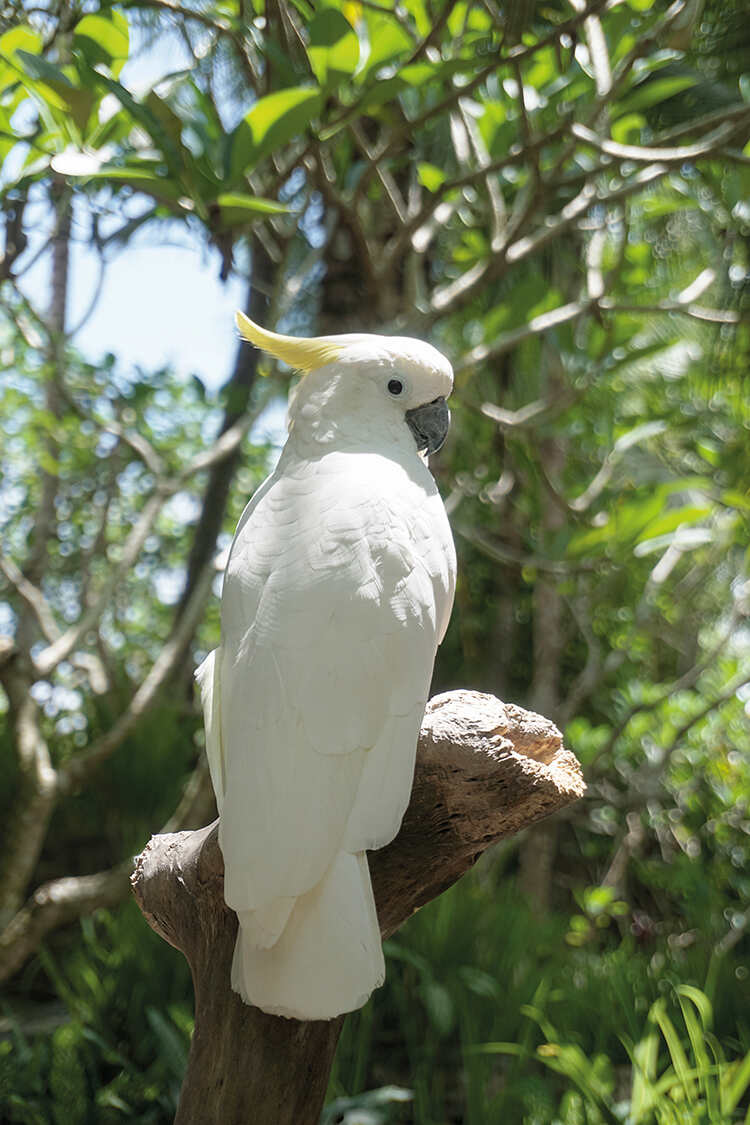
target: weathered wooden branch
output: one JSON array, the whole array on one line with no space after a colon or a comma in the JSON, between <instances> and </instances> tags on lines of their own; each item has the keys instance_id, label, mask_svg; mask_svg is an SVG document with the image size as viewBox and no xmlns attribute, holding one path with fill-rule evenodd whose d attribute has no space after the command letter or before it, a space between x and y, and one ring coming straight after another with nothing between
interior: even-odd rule
<instances>
[{"instance_id":1,"label":"weathered wooden branch","mask_svg":"<svg viewBox=\"0 0 750 1125\"><path fill-rule=\"evenodd\" d=\"M195 985L196 1025L175 1125L306 1125L317 1124L343 1020L302 1022L271 1016L245 1004L230 989L230 969L237 920L223 900L223 867L216 822L198 831L155 836L137 860L132 882L136 899L152 929L187 956ZM412 798L399 835L387 848L370 854L370 867L383 937L388 937L419 908L453 884L491 844L520 830L581 797L585 789L577 759L563 747L560 733L550 721L490 696L468 691L457 691L436 697L429 704L421 732Z\"/></svg>"}]
</instances>

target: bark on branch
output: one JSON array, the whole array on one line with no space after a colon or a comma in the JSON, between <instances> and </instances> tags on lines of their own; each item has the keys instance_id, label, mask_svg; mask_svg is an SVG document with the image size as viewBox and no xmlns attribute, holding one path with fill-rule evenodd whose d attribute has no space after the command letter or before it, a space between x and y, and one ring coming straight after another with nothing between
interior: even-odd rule
<instances>
[{"instance_id":1,"label":"bark on branch","mask_svg":"<svg viewBox=\"0 0 750 1125\"><path fill-rule=\"evenodd\" d=\"M155 836L137 860L132 882L138 904L152 928L185 955L191 965L196 996L196 1025L175 1125L245 1125L316 1125L343 1020L303 1022L270 1016L242 1003L228 986L237 920L223 900L223 861L218 844L217 821L198 831ZM421 732L412 798L399 834L390 846L369 856L381 931L386 938L423 905L454 883L492 843L515 833L582 796L585 788L576 758L563 748L561 734L547 719L476 692L455 691L430 701Z\"/></svg>"}]
</instances>

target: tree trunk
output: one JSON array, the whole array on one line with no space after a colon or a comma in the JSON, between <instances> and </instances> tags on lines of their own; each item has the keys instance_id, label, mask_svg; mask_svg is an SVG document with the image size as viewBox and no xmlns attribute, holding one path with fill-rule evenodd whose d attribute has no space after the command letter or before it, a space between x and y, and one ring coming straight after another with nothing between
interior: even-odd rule
<instances>
[{"instance_id":1,"label":"tree trunk","mask_svg":"<svg viewBox=\"0 0 750 1125\"><path fill-rule=\"evenodd\" d=\"M138 859L132 880L135 896L150 926L185 955L191 965L196 997L196 1024L175 1125L317 1125L343 1019L304 1022L271 1016L244 1004L230 988L230 968L237 924L223 900L223 862L218 843L218 821L201 830L154 837ZM369 855L375 898L383 937L390 935L419 908L453 884L490 845L579 798L585 789L576 758L563 748L560 732L547 719L479 693L458 690L435 698L429 703L421 732L412 798L399 834L389 846Z\"/></svg>"}]
</instances>

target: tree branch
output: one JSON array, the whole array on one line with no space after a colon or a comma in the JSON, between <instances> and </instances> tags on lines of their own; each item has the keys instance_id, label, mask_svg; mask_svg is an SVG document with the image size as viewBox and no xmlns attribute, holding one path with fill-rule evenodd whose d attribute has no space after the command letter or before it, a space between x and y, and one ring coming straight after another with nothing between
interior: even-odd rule
<instances>
[{"instance_id":1,"label":"tree branch","mask_svg":"<svg viewBox=\"0 0 750 1125\"><path fill-rule=\"evenodd\" d=\"M195 585L177 625L133 697L128 707L108 731L84 751L59 770L59 790L64 793L76 788L103 761L110 757L131 731L141 717L155 701L162 687L175 670L199 620L215 574L213 564L209 560Z\"/></svg>"},{"instance_id":2,"label":"tree branch","mask_svg":"<svg viewBox=\"0 0 750 1125\"><path fill-rule=\"evenodd\" d=\"M48 933L102 907L111 907L122 901L126 895L133 861L128 860L114 868L91 875L55 879L40 886L0 933L0 983L11 977L39 947Z\"/></svg>"},{"instance_id":3,"label":"tree branch","mask_svg":"<svg viewBox=\"0 0 750 1125\"><path fill-rule=\"evenodd\" d=\"M147 501L135 525L125 541L119 561L112 569L91 603L83 612L77 622L38 655L35 662L39 675L46 676L73 651L80 641L97 623L109 604L113 594L122 579L135 563L169 494L169 489L158 488Z\"/></svg>"},{"instance_id":4,"label":"tree branch","mask_svg":"<svg viewBox=\"0 0 750 1125\"><path fill-rule=\"evenodd\" d=\"M243 1003L228 985L237 920L223 900L223 867L216 822L202 830L155 837L137 860L132 887L150 926L185 955L191 964L196 993L196 1026L175 1125L194 1125L208 1121L242 1125L251 1118L256 1125L317 1125L330 1067L343 1020L301 1022L270 1016ZM459 691L436 697L428 706L420 738L412 798L399 835L387 848L369 855L373 886L383 937L392 934L414 911L446 889L471 867L488 846L579 798L585 790L577 761L563 747L560 732L547 720L477 692Z\"/></svg>"},{"instance_id":5,"label":"tree branch","mask_svg":"<svg viewBox=\"0 0 750 1125\"><path fill-rule=\"evenodd\" d=\"M44 637L50 642L56 641L60 635L60 631L51 608L41 590L28 580L10 558L0 556L0 568L8 581L15 589L18 594L32 611Z\"/></svg>"},{"instance_id":6,"label":"tree branch","mask_svg":"<svg viewBox=\"0 0 750 1125\"><path fill-rule=\"evenodd\" d=\"M455 374L463 374L481 363L493 360L513 349L526 340L550 330L557 326L577 320L595 307L595 301L583 300L569 303L541 314L531 319L528 323L501 335L492 345L482 344L476 346L459 359L454 366ZM487 409L482 411L493 416ZM503 410L502 415L510 413Z\"/></svg>"},{"instance_id":7,"label":"tree branch","mask_svg":"<svg viewBox=\"0 0 750 1125\"><path fill-rule=\"evenodd\" d=\"M17 910L24 898L28 884L42 849L48 824L57 798L58 788L58 775L52 764L49 748L42 734L39 721L39 708L29 691L32 678L20 655L11 655L0 670L2 685L8 698L9 726L18 763L19 779L3 832L3 845L0 857L0 925Z\"/></svg>"},{"instance_id":8,"label":"tree branch","mask_svg":"<svg viewBox=\"0 0 750 1125\"><path fill-rule=\"evenodd\" d=\"M739 121L727 122L705 136L702 141L689 145L670 147L662 146L656 147L624 144L616 142L608 138L601 138L594 132L582 125L575 123L571 126L571 131L575 137L601 152L616 159L644 163L655 161L679 165L712 154L727 143L744 122L744 118ZM746 119L750 121L750 107L747 107Z\"/></svg>"}]
</instances>

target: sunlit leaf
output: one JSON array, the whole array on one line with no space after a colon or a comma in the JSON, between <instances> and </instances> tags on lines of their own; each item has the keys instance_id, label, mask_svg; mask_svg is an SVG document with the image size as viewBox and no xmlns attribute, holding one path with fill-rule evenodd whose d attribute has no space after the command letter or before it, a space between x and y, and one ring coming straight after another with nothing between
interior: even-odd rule
<instances>
[{"instance_id":1,"label":"sunlit leaf","mask_svg":"<svg viewBox=\"0 0 750 1125\"><path fill-rule=\"evenodd\" d=\"M160 150L173 176L179 179L185 168L186 162L190 163L192 159L191 155L175 137L171 129L166 128L155 112L145 103L135 98L125 86L103 74L100 80L117 98L126 110L131 114L133 121L139 125L153 141L155 147Z\"/></svg>"},{"instance_id":2,"label":"sunlit leaf","mask_svg":"<svg viewBox=\"0 0 750 1125\"><path fill-rule=\"evenodd\" d=\"M365 15L367 24L369 43L369 51L366 62L359 76L360 80L379 67L391 62L402 53L413 49L414 43L397 19L391 15L381 15L368 9Z\"/></svg>"},{"instance_id":3,"label":"sunlit leaf","mask_svg":"<svg viewBox=\"0 0 750 1125\"><path fill-rule=\"evenodd\" d=\"M127 20L122 13L113 8L108 10L107 15L89 14L79 21L74 30L73 39L73 46L81 51L89 65L93 67L103 62L116 77L127 60L129 51L129 32Z\"/></svg>"},{"instance_id":4,"label":"sunlit leaf","mask_svg":"<svg viewBox=\"0 0 750 1125\"><path fill-rule=\"evenodd\" d=\"M18 68L22 61L15 59L15 55L18 50L34 55L39 53L42 48L42 42L40 36L27 26L19 26L6 31L0 38L0 92L19 80Z\"/></svg>"},{"instance_id":5,"label":"sunlit leaf","mask_svg":"<svg viewBox=\"0 0 750 1125\"><path fill-rule=\"evenodd\" d=\"M246 225L255 217L262 215L287 213L290 209L285 205L275 200L236 193L227 193L217 196L216 203L220 209L217 225L218 230L223 230Z\"/></svg>"},{"instance_id":6,"label":"sunlit leaf","mask_svg":"<svg viewBox=\"0 0 750 1125\"><path fill-rule=\"evenodd\" d=\"M321 87L327 89L340 84L353 74L359 61L359 43L357 34L342 13L333 8L324 8L311 22L308 29L309 41L307 52L311 67Z\"/></svg>"},{"instance_id":7,"label":"sunlit leaf","mask_svg":"<svg viewBox=\"0 0 750 1125\"><path fill-rule=\"evenodd\" d=\"M686 526L706 519L711 513L712 509L707 505L679 507L650 522L637 538L638 542L655 539L664 536L668 533L682 526Z\"/></svg>"},{"instance_id":8,"label":"sunlit leaf","mask_svg":"<svg viewBox=\"0 0 750 1125\"><path fill-rule=\"evenodd\" d=\"M627 113L613 122L611 131L613 139L619 143L639 143L641 136L641 132L647 121L643 115L636 113Z\"/></svg>"},{"instance_id":9,"label":"sunlit leaf","mask_svg":"<svg viewBox=\"0 0 750 1125\"><path fill-rule=\"evenodd\" d=\"M700 80L699 75L672 75L644 81L613 107L612 116L618 118L656 105L696 85Z\"/></svg>"},{"instance_id":10,"label":"sunlit leaf","mask_svg":"<svg viewBox=\"0 0 750 1125\"><path fill-rule=\"evenodd\" d=\"M322 95L317 87L294 87L270 94L258 100L235 130L230 139L227 184L235 184L245 171L249 171L271 152L281 147L304 130L320 108Z\"/></svg>"},{"instance_id":11,"label":"sunlit leaf","mask_svg":"<svg viewBox=\"0 0 750 1125\"><path fill-rule=\"evenodd\" d=\"M444 172L433 164L423 162L418 165L417 172L420 183L430 192L436 192L446 180L446 176Z\"/></svg>"},{"instance_id":12,"label":"sunlit leaf","mask_svg":"<svg viewBox=\"0 0 750 1125\"><path fill-rule=\"evenodd\" d=\"M92 178L97 181L119 184L150 195L155 199L168 205L172 208L178 204L182 194L179 184L175 184L168 176L162 175L142 164L119 167L101 167ZM188 214L186 209L179 207L180 213Z\"/></svg>"},{"instance_id":13,"label":"sunlit leaf","mask_svg":"<svg viewBox=\"0 0 750 1125\"><path fill-rule=\"evenodd\" d=\"M18 49L15 56L22 64L25 72L28 76L27 84L31 90L43 98L53 107L59 109L67 109L79 130L83 132L97 100L96 95L87 88L75 85L64 70L40 56Z\"/></svg>"}]
</instances>

